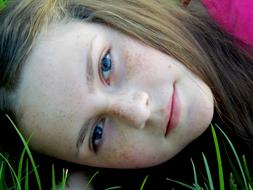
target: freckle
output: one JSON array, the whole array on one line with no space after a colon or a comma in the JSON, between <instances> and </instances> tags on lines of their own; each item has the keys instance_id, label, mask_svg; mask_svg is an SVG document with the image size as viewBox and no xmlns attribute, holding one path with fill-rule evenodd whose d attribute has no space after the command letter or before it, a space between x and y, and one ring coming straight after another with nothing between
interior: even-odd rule
<instances>
[{"instance_id":1,"label":"freckle","mask_svg":"<svg viewBox=\"0 0 253 190\"><path fill-rule=\"evenodd\" d=\"M127 51L126 49L123 55L124 57L124 59L128 60L130 56L129 53L128 49Z\"/></svg>"},{"instance_id":2,"label":"freckle","mask_svg":"<svg viewBox=\"0 0 253 190\"><path fill-rule=\"evenodd\" d=\"M126 63L127 68L126 66L127 71L126 69L127 77L129 73L131 73L132 70L133 72L136 66L135 63L136 65L136 59L134 62L133 55L127 50L126 50L123 55L123 61L124 59L127 64Z\"/></svg>"},{"instance_id":3,"label":"freckle","mask_svg":"<svg viewBox=\"0 0 253 190\"><path fill-rule=\"evenodd\" d=\"M171 67L171 65L168 65L169 70Z\"/></svg>"}]
</instances>

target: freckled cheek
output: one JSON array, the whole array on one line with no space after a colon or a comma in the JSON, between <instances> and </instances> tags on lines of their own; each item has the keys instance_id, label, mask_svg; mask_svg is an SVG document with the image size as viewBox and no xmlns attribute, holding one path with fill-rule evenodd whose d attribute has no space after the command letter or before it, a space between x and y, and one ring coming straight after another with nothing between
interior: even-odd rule
<instances>
[{"instance_id":1,"label":"freckled cheek","mask_svg":"<svg viewBox=\"0 0 253 190\"><path fill-rule=\"evenodd\" d=\"M142 72L148 69L148 67L147 66L150 61L150 60L146 58L146 56L141 53L143 53L142 51L138 52L134 51L134 52L130 49L126 49L123 54L122 56L122 60L124 60L126 68L126 71L127 75L136 74L136 73L139 75L141 70ZM135 49L137 48L132 48Z\"/></svg>"},{"instance_id":2,"label":"freckled cheek","mask_svg":"<svg viewBox=\"0 0 253 190\"><path fill-rule=\"evenodd\" d=\"M145 149L133 149L128 151L127 151L122 154L122 158L126 158L124 163L123 161L123 165L125 164L126 167L133 168L143 168L153 166L160 164L166 160L163 160L167 157L161 157L161 153L160 155L159 152L150 152L149 150Z\"/></svg>"},{"instance_id":3,"label":"freckled cheek","mask_svg":"<svg viewBox=\"0 0 253 190\"><path fill-rule=\"evenodd\" d=\"M130 84L138 85L145 83L149 83L147 82L153 79L156 79L157 74L156 70L157 71L150 63L148 66L147 61L145 64L142 60L140 61L135 62L127 64L126 65L126 72L125 70L126 81L130 82ZM145 78L147 80L142 80Z\"/></svg>"},{"instance_id":4,"label":"freckled cheek","mask_svg":"<svg viewBox=\"0 0 253 190\"><path fill-rule=\"evenodd\" d=\"M149 138L143 131L138 131L128 126L123 126L119 123L113 123L113 125L118 127L113 127L110 125L106 125L107 129L105 132L105 137L104 146L101 150L100 155L98 162L103 163L103 167L124 168L140 168L152 166L161 163L165 157L161 155L165 152L159 148L161 144Z\"/></svg>"},{"instance_id":5,"label":"freckled cheek","mask_svg":"<svg viewBox=\"0 0 253 190\"><path fill-rule=\"evenodd\" d=\"M172 72L170 66L169 62L163 55L162 57L157 55L152 56L144 54L136 54L129 56L125 59L124 58L126 67L125 66L127 79L129 81L136 83L134 84L143 83L143 78L146 78L147 85L150 85L150 81L152 85L154 82L158 82L159 79L164 80L164 73L170 72L171 73Z\"/></svg>"},{"instance_id":6,"label":"freckled cheek","mask_svg":"<svg viewBox=\"0 0 253 190\"><path fill-rule=\"evenodd\" d=\"M108 165L112 167L119 168L142 168L151 166L159 164L164 161L160 159L162 158L157 157L157 154L147 147L135 145L131 145L125 144L126 145L119 146L119 145L113 149L107 152L106 160L108 161Z\"/></svg>"},{"instance_id":7,"label":"freckled cheek","mask_svg":"<svg viewBox=\"0 0 253 190\"><path fill-rule=\"evenodd\" d=\"M152 165L153 160L152 159L151 157L145 156L145 150L139 150L133 149L135 150L130 150L123 153L122 156L122 157L126 159L124 159L125 163L123 161L123 164L127 164L125 165L134 168L141 168L146 167Z\"/></svg>"}]
</instances>

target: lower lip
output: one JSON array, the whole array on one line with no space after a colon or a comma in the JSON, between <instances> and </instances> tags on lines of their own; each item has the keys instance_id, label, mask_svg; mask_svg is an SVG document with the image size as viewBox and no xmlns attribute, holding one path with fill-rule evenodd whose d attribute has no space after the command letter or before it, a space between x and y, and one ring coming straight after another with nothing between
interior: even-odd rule
<instances>
[{"instance_id":1,"label":"lower lip","mask_svg":"<svg viewBox=\"0 0 253 190\"><path fill-rule=\"evenodd\" d=\"M179 121L180 111L180 102L175 85L174 87L174 91L172 97L173 95L172 100L171 111L171 115L166 129L166 133L165 136L167 136L172 129L174 129L177 125Z\"/></svg>"}]
</instances>

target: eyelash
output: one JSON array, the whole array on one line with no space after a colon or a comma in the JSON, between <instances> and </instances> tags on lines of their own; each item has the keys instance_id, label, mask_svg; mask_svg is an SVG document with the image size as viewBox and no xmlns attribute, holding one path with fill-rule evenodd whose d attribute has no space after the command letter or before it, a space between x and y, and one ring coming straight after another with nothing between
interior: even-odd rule
<instances>
[{"instance_id":1,"label":"eyelash","mask_svg":"<svg viewBox=\"0 0 253 190\"><path fill-rule=\"evenodd\" d=\"M105 118L102 118L97 121L96 122L93 128L91 136L91 141L90 143L93 151L96 153L98 152L100 146L101 146L103 139L103 133L105 122ZM98 138L100 139L97 139Z\"/></svg>"},{"instance_id":2,"label":"eyelash","mask_svg":"<svg viewBox=\"0 0 253 190\"><path fill-rule=\"evenodd\" d=\"M101 60L100 61L99 66L98 70L99 68L99 74L100 78L102 81L104 83L109 86L110 86L111 78L111 74L113 70L114 65L113 64L110 51L107 51L103 56ZM106 59L110 59L110 66L108 66L104 64L103 63L104 59L105 61ZM107 70L105 71L103 71L103 70L103 66L105 66L104 68L105 69ZM103 76L106 75L102 73L104 72L108 72L105 74L108 76ZM107 67L109 68L105 68L106 67Z\"/></svg>"}]
</instances>

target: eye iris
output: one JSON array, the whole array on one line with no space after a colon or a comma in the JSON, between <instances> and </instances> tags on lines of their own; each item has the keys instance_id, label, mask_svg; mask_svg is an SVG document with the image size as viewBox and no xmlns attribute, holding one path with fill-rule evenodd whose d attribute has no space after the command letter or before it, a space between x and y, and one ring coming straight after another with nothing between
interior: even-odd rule
<instances>
[{"instance_id":1,"label":"eye iris","mask_svg":"<svg viewBox=\"0 0 253 190\"><path fill-rule=\"evenodd\" d=\"M107 54L102 60L102 70L105 71L105 72L110 70L111 68L111 60L109 55Z\"/></svg>"},{"instance_id":2,"label":"eye iris","mask_svg":"<svg viewBox=\"0 0 253 190\"><path fill-rule=\"evenodd\" d=\"M94 129L94 130L92 138L92 143L93 149L96 153L99 147L102 142L103 135L104 125L105 120L103 119L99 121L96 125Z\"/></svg>"},{"instance_id":3,"label":"eye iris","mask_svg":"<svg viewBox=\"0 0 253 190\"><path fill-rule=\"evenodd\" d=\"M103 130L103 128L99 126L95 128L94 135L94 140L98 140L102 138Z\"/></svg>"}]
</instances>

